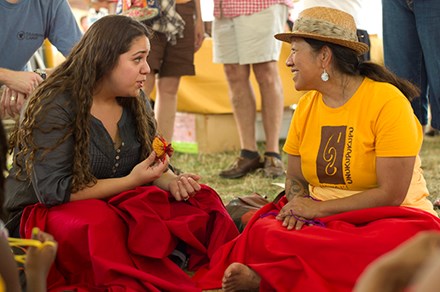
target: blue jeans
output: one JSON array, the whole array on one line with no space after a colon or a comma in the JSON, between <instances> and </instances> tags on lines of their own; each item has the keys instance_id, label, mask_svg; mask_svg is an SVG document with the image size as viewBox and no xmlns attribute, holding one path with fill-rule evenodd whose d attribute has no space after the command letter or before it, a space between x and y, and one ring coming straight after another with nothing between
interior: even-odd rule
<instances>
[{"instance_id":1,"label":"blue jeans","mask_svg":"<svg viewBox=\"0 0 440 292\"><path fill-rule=\"evenodd\" d=\"M408 79L420 87L422 93L420 98L413 100L412 105L415 113L422 125L426 125L428 121L428 101L430 105L432 118L431 124L435 129L440 129L440 0L382 0L383 14L383 28L384 56L385 66L402 78Z\"/></svg>"}]
</instances>

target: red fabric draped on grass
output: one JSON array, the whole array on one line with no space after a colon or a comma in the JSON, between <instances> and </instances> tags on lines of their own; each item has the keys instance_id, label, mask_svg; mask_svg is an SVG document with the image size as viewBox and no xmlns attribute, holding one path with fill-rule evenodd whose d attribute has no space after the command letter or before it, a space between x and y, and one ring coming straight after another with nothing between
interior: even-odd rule
<instances>
[{"instance_id":1,"label":"red fabric draped on grass","mask_svg":"<svg viewBox=\"0 0 440 292\"><path fill-rule=\"evenodd\" d=\"M50 208L39 204L27 207L23 215L21 225L21 235L27 238L31 237L31 229L35 226L52 234L59 244L57 257L48 277L48 285L49 291L73 290L78 291L200 291L191 280L189 276L167 257L175 248L179 239L187 244L187 252L191 255L188 270L194 270L207 264L215 250L238 235L238 231L226 211L220 198L215 191L205 186L192 198L185 202L176 202L168 193L154 186L147 186L122 193L107 201L99 200L87 200L72 202Z\"/></svg>"},{"instance_id":2,"label":"red fabric draped on grass","mask_svg":"<svg viewBox=\"0 0 440 292\"><path fill-rule=\"evenodd\" d=\"M420 231L425 230L440 230L440 219L426 212L417 209L404 207L381 207L343 213L319 219L324 223L326 227L312 226L306 226L300 231L288 231L272 214L277 213L280 208L286 201L284 196L279 205L269 204L258 211L250 221L241 235L221 248L213 257L208 270L204 267L196 273L193 279L201 289L213 289L221 287L221 280L228 265L234 262L245 263L262 277L260 291L312 291L316 292L325 291L352 291L355 281L369 263L381 255L391 250Z\"/></svg>"}]
</instances>

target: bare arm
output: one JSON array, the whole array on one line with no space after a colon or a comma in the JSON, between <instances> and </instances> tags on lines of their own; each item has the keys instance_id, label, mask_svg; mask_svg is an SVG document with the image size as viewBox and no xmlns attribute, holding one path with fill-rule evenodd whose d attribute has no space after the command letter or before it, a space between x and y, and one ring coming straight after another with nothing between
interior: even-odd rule
<instances>
[{"instance_id":1,"label":"bare arm","mask_svg":"<svg viewBox=\"0 0 440 292\"><path fill-rule=\"evenodd\" d=\"M1 234L0 237L0 276L2 277L6 287L6 291L17 292L21 291L21 288L18 275L18 267L14 259L7 241Z\"/></svg>"},{"instance_id":2,"label":"bare arm","mask_svg":"<svg viewBox=\"0 0 440 292\"><path fill-rule=\"evenodd\" d=\"M419 233L388 253L380 257L369 265L358 279L354 291L359 292L366 292L381 291L385 292L402 291L415 280L415 275L419 273L421 276L414 288L417 287L414 291L435 291L423 289L425 283L430 283L430 287L439 288L430 281L434 280L436 284L438 281L440 242L440 233L433 231L428 231ZM429 261L433 258L437 259L436 263ZM430 274L435 271L435 274Z\"/></svg>"},{"instance_id":3,"label":"bare arm","mask_svg":"<svg viewBox=\"0 0 440 292\"><path fill-rule=\"evenodd\" d=\"M288 165L285 184L285 188L286 196L289 201L293 199L293 197L298 196L305 196L309 195L308 184L302 174L301 167L301 163L300 156L288 155Z\"/></svg>"},{"instance_id":4,"label":"bare arm","mask_svg":"<svg viewBox=\"0 0 440 292\"><path fill-rule=\"evenodd\" d=\"M353 210L383 206L399 206L404 200L408 190L411 180L415 161L415 157L376 158L377 187L367 190L345 198L317 202L307 197L308 194L307 185L301 171L301 164L299 156L289 156L286 184L286 195L289 201L280 211L277 219L283 221L285 226L289 229L301 229L304 223L294 217L309 219L328 216Z\"/></svg>"},{"instance_id":5,"label":"bare arm","mask_svg":"<svg viewBox=\"0 0 440 292\"><path fill-rule=\"evenodd\" d=\"M201 47L204 40L205 36L204 26L201 14L201 9L200 0L195 0L195 6L196 10L195 17L195 24L194 28L195 38L195 52L197 52L200 48Z\"/></svg>"},{"instance_id":6,"label":"bare arm","mask_svg":"<svg viewBox=\"0 0 440 292\"><path fill-rule=\"evenodd\" d=\"M159 178L154 181L153 184L164 190L169 191L177 201L186 200L195 195L201 188L198 182L200 176L192 174L182 174L177 176L169 170Z\"/></svg>"},{"instance_id":7,"label":"bare arm","mask_svg":"<svg viewBox=\"0 0 440 292\"><path fill-rule=\"evenodd\" d=\"M23 105L25 100L43 80L40 75L33 72L16 71L0 68L0 84L4 84L1 91L0 108L0 114L4 117L11 116L9 117L14 117L19 114Z\"/></svg>"},{"instance_id":8,"label":"bare arm","mask_svg":"<svg viewBox=\"0 0 440 292\"><path fill-rule=\"evenodd\" d=\"M411 182L415 161L415 157L392 157L388 158L376 158L377 187L367 190L346 198L322 202L316 212L315 217L321 217L336 214L347 211L383 206L399 206L404 200Z\"/></svg>"},{"instance_id":9,"label":"bare arm","mask_svg":"<svg viewBox=\"0 0 440 292\"><path fill-rule=\"evenodd\" d=\"M151 183L166 191L170 192L177 201L186 200L190 197L194 196L201 188L197 181L201 178L197 175L191 174L184 174L177 176L168 169L168 160L161 162L155 162L156 154L153 152L147 159L135 166L130 174L124 177L118 178L111 178L98 180L96 184L90 187L87 187L75 193L72 193L70 199L72 201L88 199L102 199L111 197L120 193L134 188L138 186L145 185Z\"/></svg>"},{"instance_id":10,"label":"bare arm","mask_svg":"<svg viewBox=\"0 0 440 292\"><path fill-rule=\"evenodd\" d=\"M168 167L168 163L167 161L155 163L156 154L153 151L152 154L146 159L134 167L130 174L124 177L102 179L98 180L96 184L71 194L70 200L73 201L88 199L101 199L108 198L125 191L135 188L135 187L151 183L160 177Z\"/></svg>"},{"instance_id":11,"label":"bare arm","mask_svg":"<svg viewBox=\"0 0 440 292\"><path fill-rule=\"evenodd\" d=\"M15 71L3 68L0 68L0 84L6 85L6 86L15 91L18 91L28 95L44 80L39 76L40 75L33 72L26 71Z\"/></svg>"}]
</instances>

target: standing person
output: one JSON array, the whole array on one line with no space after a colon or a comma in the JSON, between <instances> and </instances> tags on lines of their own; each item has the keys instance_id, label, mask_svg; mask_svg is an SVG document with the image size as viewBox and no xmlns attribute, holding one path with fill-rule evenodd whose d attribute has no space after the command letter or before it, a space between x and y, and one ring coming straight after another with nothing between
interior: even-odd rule
<instances>
[{"instance_id":1,"label":"standing person","mask_svg":"<svg viewBox=\"0 0 440 292\"><path fill-rule=\"evenodd\" d=\"M30 227L37 226L53 235L60 244L55 267L48 280L49 290L111 290L124 288L131 291L197 291L189 277L180 267L194 270L206 264L214 251L221 245L236 236L238 232L216 192L198 182L200 177L194 174L175 175L168 168L168 157L162 154L154 139L157 133L153 114L142 94L143 85L150 70L147 59L150 49L150 31L141 23L126 16L110 15L99 19L91 26L66 59L31 96L19 127L11 134L14 153L13 166L7 179L5 204L8 215L7 225L14 237L18 232L25 238L29 235Z\"/></svg>"},{"instance_id":2,"label":"standing person","mask_svg":"<svg viewBox=\"0 0 440 292\"><path fill-rule=\"evenodd\" d=\"M81 37L82 33L77 23L67 0L0 0L0 17L2 24L2 31L0 35L0 86L4 87L1 95L0 110L4 119L7 115L14 117L19 113L24 101L43 80L46 75L45 71L36 73L27 71L26 65L33 55L41 46L46 37L65 57Z\"/></svg>"},{"instance_id":3,"label":"standing person","mask_svg":"<svg viewBox=\"0 0 440 292\"><path fill-rule=\"evenodd\" d=\"M181 76L195 76L194 55L201 47L204 39L204 26L201 14L200 0L161 0L161 15L159 19L152 22L151 27L155 33L151 40L151 50L148 60L151 70L147 77L145 84L145 92L148 97L156 85L156 93L154 109L158 130L167 141L171 141L173 135L175 118L177 109L177 94L180 82Z\"/></svg>"},{"instance_id":4,"label":"standing person","mask_svg":"<svg viewBox=\"0 0 440 292\"><path fill-rule=\"evenodd\" d=\"M272 0L268 1L256 0L245 1L225 0L214 0L214 14L215 18L213 22L214 63L222 63L228 83L230 98L240 140L241 151L239 156L229 168L220 172L220 176L224 178L238 178L263 167L264 175L270 177L278 177L284 174L284 168L279 151L279 138L283 113L284 99L277 61L281 50L281 44L273 40L273 34L284 31L284 27L288 16L288 8L293 5L291 0ZM256 98L249 79L251 70L253 71L257 80L262 101L262 110L263 124L266 141L263 161L257 148L255 127L256 117Z\"/></svg>"},{"instance_id":5,"label":"standing person","mask_svg":"<svg viewBox=\"0 0 440 292\"><path fill-rule=\"evenodd\" d=\"M368 32L366 28L367 26L366 22L367 18L364 7L365 0L341 0L337 1L331 0L303 0L302 2L304 10L315 6L319 6L332 8L344 11L352 15L355 21L357 29L358 40L366 44L370 47L370 40ZM369 51L362 55L364 61L370 61L370 51Z\"/></svg>"},{"instance_id":6,"label":"standing person","mask_svg":"<svg viewBox=\"0 0 440 292\"><path fill-rule=\"evenodd\" d=\"M438 48L440 45L440 2L435 0L420 1L398 0L382 1L383 21L383 29L384 61L386 66L397 75L401 77L409 80L421 88L421 92L420 97L412 101L412 106L416 115L423 126L428 125L428 109L431 108L431 128L440 130L440 58L438 54Z\"/></svg>"},{"instance_id":7,"label":"standing person","mask_svg":"<svg viewBox=\"0 0 440 292\"><path fill-rule=\"evenodd\" d=\"M397 77L383 66L362 60L361 55L368 51L368 46L358 41L353 17L343 11L324 7L314 7L303 11L295 21L292 32L277 34L276 38L291 44L292 48L286 64L292 72L296 90L308 91L300 100L294 113L286 142L283 149L288 155L288 161L284 197L277 202L266 205L255 214L239 237L223 246L213 257L208 269L199 271L194 278L200 288L211 289L223 286L224 292L259 289L261 291L352 291L356 280L368 264L422 230L440 230L440 220L433 208L420 165L419 153L423 139L422 127L414 115L409 100L418 95L418 90L410 83Z\"/></svg>"}]
</instances>

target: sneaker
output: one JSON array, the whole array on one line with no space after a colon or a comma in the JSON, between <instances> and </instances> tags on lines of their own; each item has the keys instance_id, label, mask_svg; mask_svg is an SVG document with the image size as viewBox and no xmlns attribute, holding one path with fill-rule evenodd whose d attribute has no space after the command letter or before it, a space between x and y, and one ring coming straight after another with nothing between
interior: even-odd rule
<instances>
[{"instance_id":1,"label":"sneaker","mask_svg":"<svg viewBox=\"0 0 440 292\"><path fill-rule=\"evenodd\" d=\"M265 156L264 159L264 167L263 172L265 177L276 178L285 175L284 165L281 159L280 159L276 157L269 156Z\"/></svg>"},{"instance_id":2,"label":"sneaker","mask_svg":"<svg viewBox=\"0 0 440 292\"><path fill-rule=\"evenodd\" d=\"M221 177L230 179L239 178L245 176L245 175L258 169L263 167L263 163L261 161L261 157L259 156L253 159L249 159L242 157L237 157L235 161L229 169L219 172Z\"/></svg>"}]
</instances>

